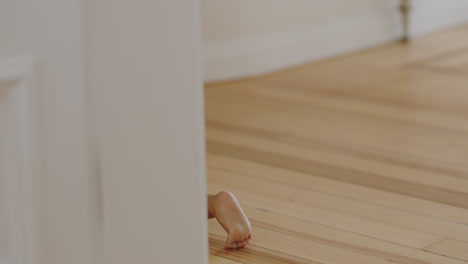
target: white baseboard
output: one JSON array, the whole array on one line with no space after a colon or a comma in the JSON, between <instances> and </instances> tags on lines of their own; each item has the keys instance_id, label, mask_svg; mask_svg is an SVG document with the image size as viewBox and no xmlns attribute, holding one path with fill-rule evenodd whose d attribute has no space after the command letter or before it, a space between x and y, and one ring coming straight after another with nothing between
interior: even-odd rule
<instances>
[{"instance_id":1,"label":"white baseboard","mask_svg":"<svg viewBox=\"0 0 468 264\"><path fill-rule=\"evenodd\" d=\"M205 43L204 62L205 82L211 82L250 77L272 72L294 66L356 51L398 40L401 36L401 21L397 6L397 1L383 1L382 6L364 9L359 12L318 24L310 25L285 31L276 32L275 34L261 35L246 39L239 39L231 41L212 43ZM413 12L410 22L410 36L418 36L463 23L468 22L468 0L416 0L413 4Z\"/></svg>"}]
</instances>

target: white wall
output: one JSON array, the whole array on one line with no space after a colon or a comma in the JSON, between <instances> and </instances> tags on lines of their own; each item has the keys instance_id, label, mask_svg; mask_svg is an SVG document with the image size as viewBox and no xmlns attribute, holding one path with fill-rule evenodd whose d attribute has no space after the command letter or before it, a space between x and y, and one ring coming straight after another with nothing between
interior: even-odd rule
<instances>
[{"instance_id":1,"label":"white wall","mask_svg":"<svg viewBox=\"0 0 468 264\"><path fill-rule=\"evenodd\" d=\"M468 23L468 1L464 0L446 0L442 1L436 0L413 0L413 11L411 19L411 34L414 36L418 36L434 32L455 26Z\"/></svg>"},{"instance_id":2,"label":"white wall","mask_svg":"<svg viewBox=\"0 0 468 264\"><path fill-rule=\"evenodd\" d=\"M101 190L99 196L102 211L99 216L100 256L97 263L127 264L132 263L208 263L205 157L204 118L201 49L201 30L198 0L160 1L137 0L88 0L86 26L88 40L86 70L91 105L90 116L92 127L95 177L100 177Z\"/></svg>"},{"instance_id":3,"label":"white wall","mask_svg":"<svg viewBox=\"0 0 468 264\"><path fill-rule=\"evenodd\" d=\"M88 216L86 183L83 179L87 174L87 144L86 109L82 67L81 0L7 0L0 3L0 62L14 61L17 57L34 57L34 65L26 65L34 70L34 81L25 88L21 83L26 76L18 76L10 92L10 99L20 106L16 111L24 111L26 120L16 120L22 112L10 112L9 120L21 122L21 130L16 133L32 134L21 138L21 142L16 142L17 146L30 145L20 154L26 156L33 155L32 149L41 148L33 163L16 168L24 174L26 170L31 170L28 179L21 183L27 192L20 199L28 206L15 209L21 216L18 227L26 230L15 230L14 226L7 227L12 231L25 232L22 254L28 254L19 263L81 263L90 262L88 252L91 247L89 236Z\"/></svg>"},{"instance_id":4,"label":"white wall","mask_svg":"<svg viewBox=\"0 0 468 264\"><path fill-rule=\"evenodd\" d=\"M201 45L198 0L173 1L75 0L0 0L0 158L0 183L15 179L15 187L5 199L4 186L0 186L2 193L0 211L0 263L14 264L151 263L207 263L207 245L203 100L201 68ZM23 157L35 156L34 162L24 164ZM13 197L15 208L8 208L10 201ZM16 185L22 185L21 192L17 192Z\"/></svg>"},{"instance_id":5,"label":"white wall","mask_svg":"<svg viewBox=\"0 0 468 264\"><path fill-rule=\"evenodd\" d=\"M401 23L398 8L399 0L335 0L321 1L299 0L286 1L278 0L258 0L254 1L240 0L235 1L225 0L203 0L203 9L205 81L215 81L252 76L300 64L362 49L396 40L401 36ZM468 21L468 0L450 0L446 1L430 0L417 0L412 3L414 12L411 22L413 36L434 31Z\"/></svg>"}]
</instances>

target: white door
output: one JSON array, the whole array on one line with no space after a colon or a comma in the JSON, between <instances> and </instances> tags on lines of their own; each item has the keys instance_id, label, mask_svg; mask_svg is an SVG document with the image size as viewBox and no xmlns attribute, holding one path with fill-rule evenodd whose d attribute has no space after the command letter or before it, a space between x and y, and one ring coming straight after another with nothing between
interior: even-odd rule
<instances>
[{"instance_id":1,"label":"white door","mask_svg":"<svg viewBox=\"0 0 468 264\"><path fill-rule=\"evenodd\" d=\"M5 0L0 3L0 264L129 263L207 263L207 242L204 141L203 93L201 74L199 3L195 0L168 1L78 0Z\"/></svg>"}]
</instances>

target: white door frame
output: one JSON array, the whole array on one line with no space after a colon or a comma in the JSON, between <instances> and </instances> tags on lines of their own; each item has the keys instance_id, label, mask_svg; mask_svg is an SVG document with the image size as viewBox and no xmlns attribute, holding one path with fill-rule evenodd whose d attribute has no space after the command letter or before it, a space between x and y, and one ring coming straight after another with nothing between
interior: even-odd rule
<instances>
[{"instance_id":1,"label":"white door frame","mask_svg":"<svg viewBox=\"0 0 468 264\"><path fill-rule=\"evenodd\" d=\"M0 164L9 164L8 177L11 203L7 230L11 231L10 248L0 248L0 263L12 264L115 263L131 259L169 263L173 260L204 264L208 262L205 178L203 97L201 58L200 4L198 0L169 1L79 0L7 0L0 4L0 16L5 12L13 13L13 21L0 24L0 37L8 39L11 46L0 46L0 98L7 96L8 103L7 118L0 118L0 125L11 124L10 128L0 127L14 139L8 145L13 157L0 156ZM135 156L142 155L143 163L137 160L125 164L125 156L112 144L126 138L112 132L112 125L101 121L112 119L130 125L121 127L136 141L126 143ZM138 133L148 127L158 132L154 134ZM136 175L118 175L121 170L135 171ZM144 191L144 195L131 195L128 189ZM126 222L121 220L127 211L134 215ZM157 237L161 231L170 231L171 237ZM138 107L154 113L139 115ZM122 83L126 83L138 83L129 90ZM148 216L154 218L153 222L140 218ZM159 215L175 214L173 219ZM135 103L125 106L126 98ZM158 193L159 186L166 194ZM112 97L116 91L121 97ZM178 195L169 200L171 193ZM159 134L164 140L157 141ZM109 173L118 167L116 173ZM149 73L141 75L141 70Z\"/></svg>"},{"instance_id":2,"label":"white door frame","mask_svg":"<svg viewBox=\"0 0 468 264\"><path fill-rule=\"evenodd\" d=\"M40 230L39 226L41 221L37 210L40 206L37 197L37 188L40 184L40 163L38 159L38 138L36 106L32 97L33 91L33 79L34 59L29 56L18 56L0 61L0 92L3 102L3 117L1 126L4 134L2 149L3 155L2 171L6 183L2 190L8 203L6 212L7 218L2 221L5 225L1 228L6 229L8 243L4 255L0 259L7 263L36 263L37 255L37 235Z\"/></svg>"}]
</instances>

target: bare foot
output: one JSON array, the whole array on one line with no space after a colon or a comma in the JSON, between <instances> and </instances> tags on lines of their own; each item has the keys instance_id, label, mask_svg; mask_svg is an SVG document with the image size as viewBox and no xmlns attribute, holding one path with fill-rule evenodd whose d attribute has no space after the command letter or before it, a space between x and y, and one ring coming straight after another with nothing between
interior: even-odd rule
<instances>
[{"instance_id":1,"label":"bare foot","mask_svg":"<svg viewBox=\"0 0 468 264\"><path fill-rule=\"evenodd\" d=\"M237 200L233 194L224 191L214 195L208 195L208 217L211 218L215 217L228 234L228 237L225 246L227 248L240 248L246 246L250 241L252 237L251 230L251 226L249 221L245 215Z\"/></svg>"}]
</instances>

